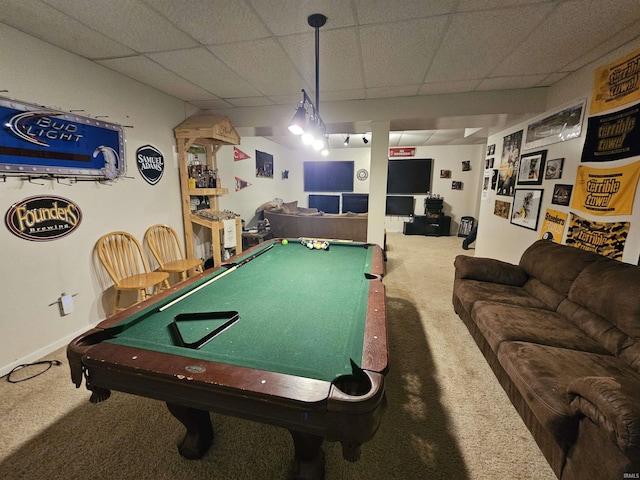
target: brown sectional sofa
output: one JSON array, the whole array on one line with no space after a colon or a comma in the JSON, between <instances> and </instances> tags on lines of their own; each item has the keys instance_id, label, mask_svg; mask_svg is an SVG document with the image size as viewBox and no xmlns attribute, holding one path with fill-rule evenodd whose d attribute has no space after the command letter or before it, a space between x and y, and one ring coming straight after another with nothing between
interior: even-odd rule
<instances>
[{"instance_id":1,"label":"brown sectional sofa","mask_svg":"<svg viewBox=\"0 0 640 480\"><path fill-rule=\"evenodd\" d=\"M456 258L453 300L454 309L466 325L516 409L523 419L558 478L575 480L640 478L640 267L623 263L572 247L539 239L524 252L517 266L494 259L472 257L461 255Z\"/></svg>"},{"instance_id":2,"label":"brown sectional sofa","mask_svg":"<svg viewBox=\"0 0 640 480\"><path fill-rule=\"evenodd\" d=\"M366 214L325 214L314 208L297 207L297 202L271 204L270 202L261 206L258 211L264 211L264 219L269 221L271 231L274 237L281 238L295 238L302 237L349 240L367 242L367 224L368 220Z\"/></svg>"}]
</instances>

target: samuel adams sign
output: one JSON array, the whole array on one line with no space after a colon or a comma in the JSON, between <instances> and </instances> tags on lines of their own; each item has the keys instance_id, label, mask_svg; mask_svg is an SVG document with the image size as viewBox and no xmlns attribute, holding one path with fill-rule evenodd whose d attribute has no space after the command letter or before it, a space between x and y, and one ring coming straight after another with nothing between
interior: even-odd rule
<instances>
[{"instance_id":1,"label":"samuel adams sign","mask_svg":"<svg viewBox=\"0 0 640 480\"><path fill-rule=\"evenodd\" d=\"M164 158L161 152L156 148L150 145L146 145L139 148L136 153L136 160L139 171L141 175L149 184L154 185L160 180L163 174L165 166Z\"/></svg>"},{"instance_id":2,"label":"samuel adams sign","mask_svg":"<svg viewBox=\"0 0 640 480\"><path fill-rule=\"evenodd\" d=\"M41 195L27 198L11 206L5 216L5 224L12 233L21 238L33 241L50 241L66 236L75 230L80 224L82 216L79 206L67 199L50 195Z\"/></svg>"}]
</instances>

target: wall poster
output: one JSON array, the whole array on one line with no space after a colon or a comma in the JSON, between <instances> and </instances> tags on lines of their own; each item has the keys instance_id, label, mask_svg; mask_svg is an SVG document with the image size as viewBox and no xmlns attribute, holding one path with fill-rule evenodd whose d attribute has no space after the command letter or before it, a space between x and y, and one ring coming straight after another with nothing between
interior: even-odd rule
<instances>
[{"instance_id":1,"label":"wall poster","mask_svg":"<svg viewBox=\"0 0 640 480\"><path fill-rule=\"evenodd\" d=\"M520 151L522 141L523 129L503 138L503 147L501 161L499 168L499 174L496 192L499 195L513 196L516 182L516 177L518 170Z\"/></svg>"},{"instance_id":2,"label":"wall poster","mask_svg":"<svg viewBox=\"0 0 640 480\"><path fill-rule=\"evenodd\" d=\"M586 99L579 103L560 110L545 117L528 124L526 131L525 141L523 149L532 149L576 138L581 136L583 116Z\"/></svg>"},{"instance_id":3,"label":"wall poster","mask_svg":"<svg viewBox=\"0 0 640 480\"><path fill-rule=\"evenodd\" d=\"M550 240L556 243L561 243L562 238L567 221L568 215L567 213L552 209L547 209L544 216L540 234L540 239L545 239Z\"/></svg>"}]
</instances>

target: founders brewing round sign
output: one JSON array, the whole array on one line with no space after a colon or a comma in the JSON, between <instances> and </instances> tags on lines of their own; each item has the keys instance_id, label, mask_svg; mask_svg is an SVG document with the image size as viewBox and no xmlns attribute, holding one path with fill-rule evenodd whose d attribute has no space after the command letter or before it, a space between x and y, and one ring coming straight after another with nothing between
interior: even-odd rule
<instances>
[{"instance_id":1,"label":"founders brewing round sign","mask_svg":"<svg viewBox=\"0 0 640 480\"><path fill-rule=\"evenodd\" d=\"M21 238L33 241L49 241L63 237L71 233L80 225L82 214L77 204L65 198L49 195L40 195L27 198L11 206L5 216L5 224L12 233Z\"/></svg>"},{"instance_id":2,"label":"founders brewing round sign","mask_svg":"<svg viewBox=\"0 0 640 480\"><path fill-rule=\"evenodd\" d=\"M146 145L139 148L136 153L136 162L141 175L149 184L154 185L159 182L163 174L165 165L164 158L161 152L156 148L150 145Z\"/></svg>"}]
</instances>

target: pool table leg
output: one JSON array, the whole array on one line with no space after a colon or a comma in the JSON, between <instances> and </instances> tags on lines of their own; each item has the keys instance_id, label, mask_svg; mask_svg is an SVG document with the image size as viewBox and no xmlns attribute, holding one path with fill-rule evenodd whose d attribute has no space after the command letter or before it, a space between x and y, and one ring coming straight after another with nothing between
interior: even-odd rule
<instances>
[{"instance_id":1,"label":"pool table leg","mask_svg":"<svg viewBox=\"0 0 640 480\"><path fill-rule=\"evenodd\" d=\"M167 403L168 411L185 426L187 430L183 439L178 446L179 454L188 459L193 460L202 458L211 446L213 438L213 432L209 412L197 409L169 403Z\"/></svg>"},{"instance_id":2,"label":"pool table leg","mask_svg":"<svg viewBox=\"0 0 640 480\"><path fill-rule=\"evenodd\" d=\"M325 438L320 436L289 430L294 442L295 455L294 462L294 468L292 480L324 480L325 472L325 459L323 450L320 448Z\"/></svg>"}]
</instances>

